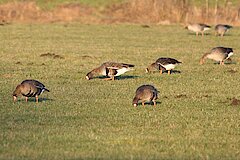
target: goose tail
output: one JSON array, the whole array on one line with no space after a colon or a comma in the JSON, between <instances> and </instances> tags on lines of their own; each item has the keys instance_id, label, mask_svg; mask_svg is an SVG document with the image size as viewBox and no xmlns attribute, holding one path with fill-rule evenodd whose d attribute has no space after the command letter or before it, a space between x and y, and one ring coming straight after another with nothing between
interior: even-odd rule
<instances>
[{"instance_id":1,"label":"goose tail","mask_svg":"<svg viewBox=\"0 0 240 160\"><path fill-rule=\"evenodd\" d=\"M51 91L46 88L44 88L44 91L50 92Z\"/></svg>"}]
</instances>

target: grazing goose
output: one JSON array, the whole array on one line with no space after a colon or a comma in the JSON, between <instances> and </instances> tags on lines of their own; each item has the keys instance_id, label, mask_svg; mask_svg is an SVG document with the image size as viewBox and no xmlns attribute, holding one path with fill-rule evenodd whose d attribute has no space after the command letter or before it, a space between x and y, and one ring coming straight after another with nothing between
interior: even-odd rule
<instances>
[{"instance_id":1,"label":"grazing goose","mask_svg":"<svg viewBox=\"0 0 240 160\"><path fill-rule=\"evenodd\" d=\"M128 71L133 70L133 69L131 68L135 66L131 64L120 63L112 62L106 62L104 63L100 66L96 68L91 71L86 75L86 79L88 80L92 79L95 75L102 75L110 77L105 79L106 80L114 80L116 76L122 75L123 74Z\"/></svg>"},{"instance_id":2,"label":"grazing goose","mask_svg":"<svg viewBox=\"0 0 240 160\"><path fill-rule=\"evenodd\" d=\"M138 87L136 91L136 94L133 100L132 104L136 107L138 105L138 101L141 101L142 105L145 106L145 102L149 102L147 101L153 102L154 106L156 106L156 99L158 99L158 92L156 88L154 86L150 85L143 85L139 87Z\"/></svg>"},{"instance_id":3,"label":"grazing goose","mask_svg":"<svg viewBox=\"0 0 240 160\"><path fill-rule=\"evenodd\" d=\"M218 36L219 35L224 36L224 35L228 30L232 28L233 27L229 25L219 24L215 26L215 35Z\"/></svg>"},{"instance_id":4,"label":"grazing goose","mask_svg":"<svg viewBox=\"0 0 240 160\"><path fill-rule=\"evenodd\" d=\"M157 69L159 69L159 68L156 62L155 62L150 65L145 69L146 73L150 73Z\"/></svg>"},{"instance_id":5,"label":"grazing goose","mask_svg":"<svg viewBox=\"0 0 240 160\"><path fill-rule=\"evenodd\" d=\"M183 63L178 61L178 60L171 58L160 58L158 59L157 59L155 63L158 65L158 69L160 70L160 74L164 73L162 72L166 70L168 71L168 75L172 74L171 73L171 70L175 68L178 64Z\"/></svg>"},{"instance_id":6,"label":"grazing goose","mask_svg":"<svg viewBox=\"0 0 240 160\"><path fill-rule=\"evenodd\" d=\"M203 34L201 35L204 36L204 31L209 30L211 27L209 25L198 23L194 24L190 24L187 26L185 28L191 31L196 32L197 37L199 33Z\"/></svg>"},{"instance_id":7,"label":"grazing goose","mask_svg":"<svg viewBox=\"0 0 240 160\"><path fill-rule=\"evenodd\" d=\"M204 64L206 59L210 59L220 62L220 65L224 65L224 61L228 59L229 59L229 57L233 55L233 50L232 48L220 47L216 47L214 48L209 52L204 54L200 60L200 64Z\"/></svg>"},{"instance_id":8,"label":"grazing goose","mask_svg":"<svg viewBox=\"0 0 240 160\"><path fill-rule=\"evenodd\" d=\"M28 101L28 97L35 97L36 99L36 103L38 103L38 96L44 91L50 92L42 83L36 80L25 80L20 84L18 85L13 93L14 102L18 101L17 100L17 97L22 94L22 95L25 96L26 103Z\"/></svg>"}]
</instances>

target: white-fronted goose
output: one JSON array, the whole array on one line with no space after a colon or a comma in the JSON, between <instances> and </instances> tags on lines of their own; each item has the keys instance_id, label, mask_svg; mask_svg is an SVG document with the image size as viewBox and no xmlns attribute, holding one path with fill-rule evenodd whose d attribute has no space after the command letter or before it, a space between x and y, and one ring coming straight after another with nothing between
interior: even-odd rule
<instances>
[{"instance_id":1,"label":"white-fronted goose","mask_svg":"<svg viewBox=\"0 0 240 160\"><path fill-rule=\"evenodd\" d=\"M109 78L104 79L107 80L114 80L114 77L121 75L128 71L133 70L133 69L131 68L135 66L131 64L120 63L114 62L106 62L104 63L100 66L96 68L91 71L86 75L86 79L89 80L93 78L94 76L99 75L108 76Z\"/></svg>"},{"instance_id":2,"label":"white-fronted goose","mask_svg":"<svg viewBox=\"0 0 240 160\"><path fill-rule=\"evenodd\" d=\"M215 35L218 36L219 35L224 36L224 35L228 30L232 28L232 26L223 24L219 24L215 26Z\"/></svg>"},{"instance_id":3,"label":"white-fronted goose","mask_svg":"<svg viewBox=\"0 0 240 160\"><path fill-rule=\"evenodd\" d=\"M26 103L28 101L28 97L35 97L36 101L37 104L38 102L38 97L41 93L45 91L50 92L42 83L36 80L24 80L21 84L17 85L17 86L14 92L13 93L14 102L18 101L17 100L17 98L20 94L21 95L25 96Z\"/></svg>"},{"instance_id":4,"label":"white-fronted goose","mask_svg":"<svg viewBox=\"0 0 240 160\"><path fill-rule=\"evenodd\" d=\"M221 63L220 64L220 65L224 65L224 61L228 59L229 59L229 57L233 55L233 50L232 48L220 47L216 47L214 48L209 52L204 54L200 60L200 64L204 64L206 59L210 59L214 60Z\"/></svg>"},{"instance_id":5,"label":"white-fronted goose","mask_svg":"<svg viewBox=\"0 0 240 160\"><path fill-rule=\"evenodd\" d=\"M145 102L153 102L154 106L156 106L156 99L158 99L158 92L156 88L154 86L150 85L143 85L137 88L135 96L132 103L135 107L137 106L139 101L141 101L142 105L145 106Z\"/></svg>"},{"instance_id":6,"label":"white-fronted goose","mask_svg":"<svg viewBox=\"0 0 240 160\"><path fill-rule=\"evenodd\" d=\"M171 58L160 58L156 60L156 64L157 64L159 68L158 69L160 70L160 74L164 73L162 72L166 70L167 70L169 75L171 74L171 70L175 68L178 64L183 63L175 59Z\"/></svg>"},{"instance_id":7,"label":"white-fronted goose","mask_svg":"<svg viewBox=\"0 0 240 160\"><path fill-rule=\"evenodd\" d=\"M201 33L203 37L204 35L204 31L209 30L211 27L209 25L198 23L194 24L190 24L185 27L187 29L196 33L197 37L199 34L200 33Z\"/></svg>"},{"instance_id":8,"label":"white-fronted goose","mask_svg":"<svg viewBox=\"0 0 240 160\"><path fill-rule=\"evenodd\" d=\"M154 70L158 70L159 68L159 67L155 61L154 63L153 63L150 65L145 69L146 73L150 73L154 71Z\"/></svg>"}]
</instances>

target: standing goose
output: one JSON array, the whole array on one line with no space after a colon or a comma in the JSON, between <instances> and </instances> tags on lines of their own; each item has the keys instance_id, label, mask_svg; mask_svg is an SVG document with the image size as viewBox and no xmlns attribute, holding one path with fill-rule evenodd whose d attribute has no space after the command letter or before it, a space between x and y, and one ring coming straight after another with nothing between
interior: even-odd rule
<instances>
[{"instance_id":1,"label":"standing goose","mask_svg":"<svg viewBox=\"0 0 240 160\"><path fill-rule=\"evenodd\" d=\"M95 75L102 75L107 76L110 78L105 78L105 80L114 80L116 76L122 75L123 74L128 71L133 70L133 69L131 68L135 66L131 64L120 63L112 62L106 62L104 63L100 66L96 68L91 71L86 75L86 79L88 80L92 79Z\"/></svg>"},{"instance_id":2,"label":"standing goose","mask_svg":"<svg viewBox=\"0 0 240 160\"><path fill-rule=\"evenodd\" d=\"M224 36L224 35L228 30L232 28L233 27L229 25L219 24L215 26L215 35L218 36L219 35Z\"/></svg>"},{"instance_id":3,"label":"standing goose","mask_svg":"<svg viewBox=\"0 0 240 160\"><path fill-rule=\"evenodd\" d=\"M41 93L45 91L50 92L42 83L36 80L25 80L20 84L18 85L13 93L14 102L18 101L17 100L17 98L20 94L21 95L25 96L26 103L28 101L28 97L35 97L36 99L36 103L38 103L38 97Z\"/></svg>"},{"instance_id":4,"label":"standing goose","mask_svg":"<svg viewBox=\"0 0 240 160\"><path fill-rule=\"evenodd\" d=\"M216 47L214 48L209 52L204 54L200 60L200 64L204 64L206 59L210 59L220 62L220 65L224 65L224 61L228 59L229 59L229 57L233 55L233 50L232 48L220 47Z\"/></svg>"},{"instance_id":5,"label":"standing goose","mask_svg":"<svg viewBox=\"0 0 240 160\"><path fill-rule=\"evenodd\" d=\"M164 73L162 72L166 70L168 71L168 75L172 74L171 73L171 70L175 68L178 64L183 63L178 61L178 60L171 58L160 58L158 59L157 59L155 63L157 64L159 68L158 69L160 70L160 74Z\"/></svg>"},{"instance_id":6,"label":"standing goose","mask_svg":"<svg viewBox=\"0 0 240 160\"><path fill-rule=\"evenodd\" d=\"M209 30L211 27L209 25L198 23L194 24L190 24L185 27L187 29L191 31L196 32L197 37L198 36L200 32L202 35L203 37L204 35L204 31Z\"/></svg>"},{"instance_id":7,"label":"standing goose","mask_svg":"<svg viewBox=\"0 0 240 160\"><path fill-rule=\"evenodd\" d=\"M135 96L132 103L135 107L138 105L138 101L141 101L143 107L144 105L145 107L145 102L149 102L147 101L153 102L154 106L156 106L156 101L158 98L158 92L156 88L154 86L150 85L143 85L137 88Z\"/></svg>"}]
</instances>

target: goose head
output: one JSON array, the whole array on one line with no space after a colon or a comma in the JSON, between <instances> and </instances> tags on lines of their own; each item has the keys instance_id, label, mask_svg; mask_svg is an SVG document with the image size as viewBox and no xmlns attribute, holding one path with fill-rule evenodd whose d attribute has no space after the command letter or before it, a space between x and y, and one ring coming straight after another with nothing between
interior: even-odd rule
<instances>
[{"instance_id":1,"label":"goose head","mask_svg":"<svg viewBox=\"0 0 240 160\"><path fill-rule=\"evenodd\" d=\"M89 80L93 79L94 74L91 72L90 72L86 75L86 79Z\"/></svg>"}]
</instances>

